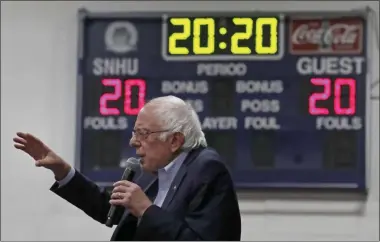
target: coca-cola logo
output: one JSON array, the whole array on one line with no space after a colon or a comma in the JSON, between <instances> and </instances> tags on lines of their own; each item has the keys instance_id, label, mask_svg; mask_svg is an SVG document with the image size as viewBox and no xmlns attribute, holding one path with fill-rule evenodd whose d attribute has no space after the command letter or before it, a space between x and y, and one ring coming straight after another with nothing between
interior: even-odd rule
<instances>
[{"instance_id":1,"label":"coca-cola logo","mask_svg":"<svg viewBox=\"0 0 380 242\"><path fill-rule=\"evenodd\" d=\"M356 25L352 25L341 23L336 24L332 25L327 28L313 28L308 24L302 24L296 29L294 31L292 35L292 44L323 44L330 45L335 44L348 45L352 45L356 43L359 35L358 32L360 26Z\"/></svg>"}]
</instances>

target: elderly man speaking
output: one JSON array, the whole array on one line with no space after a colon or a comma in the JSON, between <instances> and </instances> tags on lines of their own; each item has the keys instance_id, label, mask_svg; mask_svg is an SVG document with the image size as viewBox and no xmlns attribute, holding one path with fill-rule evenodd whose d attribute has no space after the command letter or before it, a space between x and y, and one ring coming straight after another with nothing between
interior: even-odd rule
<instances>
[{"instance_id":1,"label":"elderly man speaking","mask_svg":"<svg viewBox=\"0 0 380 242\"><path fill-rule=\"evenodd\" d=\"M217 152L208 147L196 112L182 100L173 96L166 96L153 99L142 108L137 117L130 143L136 150L137 155L141 157L141 165L144 171L154 174L150 182L142 182L140 178L135 181L117 181L111 194L101 190L98 186L72 167L37 138L30 134L24 133L18 133L14 140L16 148L22 150L31 156L35 161L36 166L48 168L53 172L56 180L50 190L80 209L97 221L105 224L111 204L125 207L125 212L120 218L111 239L119 241L144 240L200 240L239 241L241 237L241 218L237 198L232 179L226 167ZM172 188L171 184L176 184L176 188Z\"/></svg>"}]
</instances>

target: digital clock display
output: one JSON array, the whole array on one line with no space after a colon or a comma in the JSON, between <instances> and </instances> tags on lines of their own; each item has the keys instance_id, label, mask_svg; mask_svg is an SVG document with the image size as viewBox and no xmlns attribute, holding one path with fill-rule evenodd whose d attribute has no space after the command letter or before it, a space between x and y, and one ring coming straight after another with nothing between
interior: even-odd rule
<instances>
[{"instance_id":1,"label":"digital clock display","mask_svg":"<svg viewBox=\"0 0 380 242\"><path fill-rule=\"evenodd\" d=\"M171 17L167 19L167 54L175 56L202 55L262 55L266 56L277 55L279 52L279 26L280 24L279 17L260 17L256 18L248 17L179 17Z\"/></svg>"},{"instance_id":2,"label":"digital clock display","mask_svg":"<svg viewBox=\"0 0 380 242\"><path fill-rule=\"evenodd\" d=\"M252 13L196 13L171 14L167 13L125 14L93 14L86 11L81 17L80 34L78 93L78 168L89 178L101 185L112 185L122 174L126 159L136 156L135 149L129 146L131 135L138 113L148 100L159 96L174 95L189 103L197 113L209 146L217 150L228 166L237 188L338 188L365 189L366 132L366 72L368 63L366 45L365 19L360 16L324 18L320 15L298 17L281 13L256 14Z\"/></svg>"}]
</instances>

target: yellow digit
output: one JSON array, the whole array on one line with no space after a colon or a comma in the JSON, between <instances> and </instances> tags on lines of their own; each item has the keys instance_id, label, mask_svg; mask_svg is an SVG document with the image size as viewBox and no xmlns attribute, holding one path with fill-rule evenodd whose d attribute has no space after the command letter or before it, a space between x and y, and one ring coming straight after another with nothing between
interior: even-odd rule
<instances>
[{"instance_id":1,"label":"yellow digit","mask_svg":"<svg viewBox=\"0 0 380 242\"><path fill-rule=\"evenodd\" d=\"M256 30L255 49L257 54L275 54L277 51L277 47L278 35L277 31L278 19L273 17L269 18L263 18L265 17L261 18L258 18L256 24ZM269 25L270 29L270 44L268 47L264 47L263 44L263 26L265 25Z\"/></svg>"},{"instance_id":2,"label":"yellow digit","mask_svg":"<svg viewBox=\"0 0 380 242\"><path fill-rule=\"evenodd\" d=\"M215 24L214 19L210 18L196 18L193 22L193 33L194 37L193 41L193 50L195 54L210 54L214 52L215 48ZM201 40L200 36L201 32L201 26L203 26L204 25L208 26L207 27L207 42L206 46L201 46Z\"/></svg>"},{"instance_id":3,"label":"yellow digit","mask_svg":"<svg viewBox=\"0 0 380 242\"><path fill-rule=\"evenodd\" d=\"M234 54L251 54L251 49L248 47L240 47L239 44L239 40L244 40L251 38L253 31L253 20L250 18L233 18L233 23L236 25L241 25L245 26L245 32L235 33L231 38L231 52Z\"/></svg>"},{"instance_id":4,"label":"yellow digit","mask_svg":"<svg viewBox=\"0 0 380 242\"><path fill-rule=\"evenodd\" d=\"M190 36L191 28L191 23L189 18L171 18L170 21L172 25L179 26L183 26L183 31L181 32L173 33L169 38L169 44L168 49L169 47L169 53L172 54L176 55L187 54L189 53L189 50L185 47L177 47L177 41L180 40L185 40Z\"/></svg>"}]
</instances>

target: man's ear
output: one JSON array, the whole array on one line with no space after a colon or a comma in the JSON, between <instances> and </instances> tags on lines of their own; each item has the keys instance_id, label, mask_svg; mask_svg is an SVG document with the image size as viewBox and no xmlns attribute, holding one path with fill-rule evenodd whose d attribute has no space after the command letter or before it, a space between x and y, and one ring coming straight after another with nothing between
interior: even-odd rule
<instances>
[{"instance_id":1,"label":"man's ear","mask_svg":"<svg viewBox=\"0 0 380 242\"><path fill-rule=\"evenodd\" d=\"M173 134L171 141L171 150L173 153L178 151L181 148L185 141L184 135L181 133L177 132Z\"/></svg>"}]
</instances>

